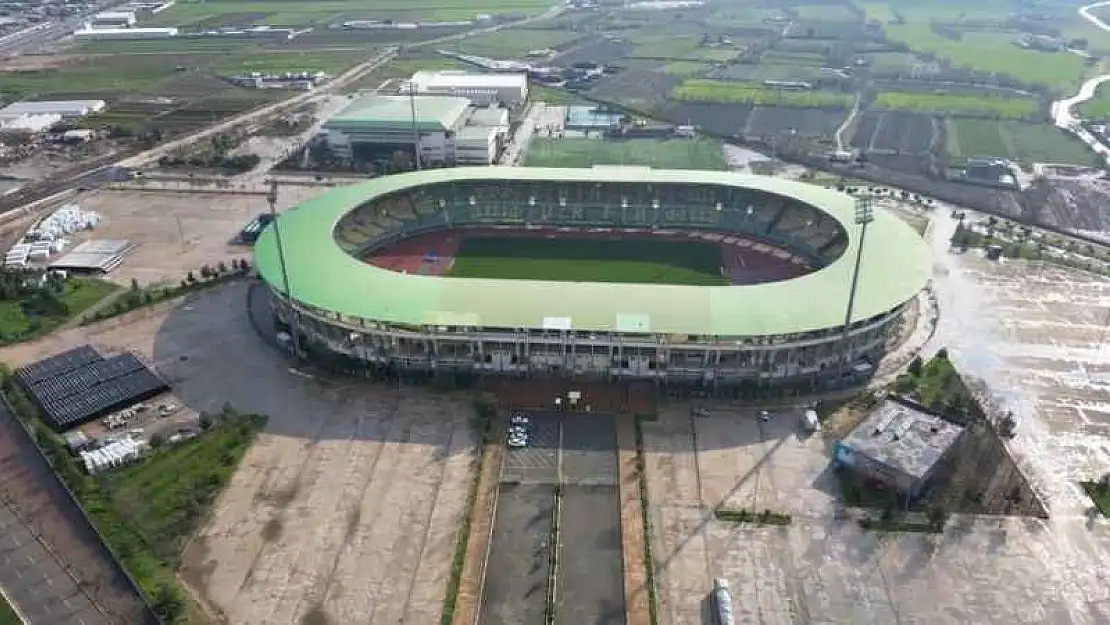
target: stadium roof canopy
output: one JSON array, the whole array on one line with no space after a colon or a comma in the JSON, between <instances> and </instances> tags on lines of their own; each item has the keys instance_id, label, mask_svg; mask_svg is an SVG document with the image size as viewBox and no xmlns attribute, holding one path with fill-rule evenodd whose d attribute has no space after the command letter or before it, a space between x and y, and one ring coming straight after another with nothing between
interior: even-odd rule
<instances>
[{"instance_id":1,"label":"stadium roof canopy","mask_svg":"<svg viewBox=\"0 0 1110 625\"><path fill-rule=\"evenodd\" d=\"M446 131L454 128L469 109L470 103L469 99L458 97L432 96L368 96L355 101L325 123L322 128L344 132L375 131L413 131L413 110L415 107L416 125L420 132Z\"/></svg>"},{"instance_id":2,"label":"stadium roof canopy","mask_svg":"<svg viewBox=\"0 0 1110 625\"><path fill-rule=\"evenodd\" d=\"M305 304L346 316L399 324L543 329L546 319L565 319L574 330L732 336L759 336L813 331L842 325L860 228L855 222L855 200L847 194L785 179L716 172L620 168L568 169L491 167L437 169L383 177L327 192L278 217L293 298ZM851 240L845 253L821 270L785 281L741 286L690 286L477 279L403 274L379 268L346 254L336 242L332 233L341 217L376 196L413 187L456 181L489 181L496 184L535 181L598 183L674 183L739 186L790 197L815 207L838 219ZM877 208L866 238L853 320L858 321L887 312L911 298L925 285L931 270L927 245L909 225L890 212ZM256 266L264 279L277 290L284 291L273 227L267 228L255 247Z\"/></svg>"}]
</instances>

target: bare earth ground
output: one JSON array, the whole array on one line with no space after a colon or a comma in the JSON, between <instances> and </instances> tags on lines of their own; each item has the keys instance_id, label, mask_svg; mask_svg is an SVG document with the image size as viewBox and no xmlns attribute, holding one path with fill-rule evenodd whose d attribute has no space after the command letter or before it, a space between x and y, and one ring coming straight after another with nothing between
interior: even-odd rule
<instances>
[{"instance_id":1,"label":"bare earth ground","mask_svg":"<svg viewBox=\"0 0 1110 625\"><path fill-rule=\"evenodd\" d=\"M840 505L826 470L828 454L821 439L799 436L798 411L782 413L765 424L755 415L719 409L709 418L692 420L685 405L668 406L657 423L644 423L653 538L662 624L702 624L707 616L712 578L722 576L730 581L738 623L893 623L1005 623L1090 624L1110 622L1104 563L1110 558L1110 522L1089 514L1091 504L1075 483L1110 470L1110 403L1106 384L1110 355L1100 346L1106 337L1106 304L1110 282L1058 269L1039 269L1016 263L992 264L975 255L949 255L946 242L954 227L942 207L930 236L935 245L934 288L942 310L937 331L925 353L945 345L962 371L985 384L997 402L1019 416L1018 436L1009 445L1050 507L1051 519L955 517L942 535L864 533ZM730 524L711 519L711 508L719 504L791 513L794 522L785 528Z\"/></svg>"},{"instance_id":2,"label":"bare earth ground","mask_svg":"<svg viewBox=\"0 0 1110 625\"><path fill-rule=\"evenodd\" d=\"M108 350L131 349L148 359L174 386L175 394L193 410L214 410L227 401L239 409L267 414L271 419L186 553L183 575L205 600L230 623L432 623L439 619L459 523L465 504L477 444L470 426L470 403L464 396L384 387L362 381L326 382L294 370L250 328L245 312L246 285L236 284L201 293L171 310L138 315L139 319L71 330L36 343L0 350L0 359L15 367L70 345L88 342Z\"/></svg>"},{"instance_id":3,"label":"bare earth ground","mask_svg":"<svg viewBox=\"0 0 1110 625\"><path fill-rule=\"evenodd\" d=\"M74 236L69 249L87 239L128 239L135 247L120 267L109 275L109 279L127 285L134 278L142 284L161 282L178 283L190 271L197 273L204 264L214 266L221 261L229 266L234 258L251 258L250 247L230 244L232 240L251 219L268 209L264 195L99 190L82 193L72 201L84 209L99 212L104 219L97 228ZM321 192L318 188L285 185L279 194L277 210L283 210Z\"/></svg>"}]
</instances>

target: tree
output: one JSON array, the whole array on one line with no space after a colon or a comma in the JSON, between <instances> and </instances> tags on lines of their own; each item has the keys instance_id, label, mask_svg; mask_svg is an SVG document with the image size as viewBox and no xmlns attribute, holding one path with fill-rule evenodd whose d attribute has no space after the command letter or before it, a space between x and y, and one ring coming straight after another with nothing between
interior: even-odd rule
<instances>
[{"instance_id":1,"label":"tree","mask_svg":"<svg viewBox=\"0 0 1110 625\"><path fill-rule=\"evenodd\" d=\"M154 611L161 617L163 621L170 623L176 622L181 616L184 608L184 601L179 590L173 586L171 582L164 582L157 585L151 598Z\"/></svg>"},{"instance_id":2,"label":"tree","mask_svg":"<svg viewBox=\"0 0 1110 625\"><path fill-rule=\"evenodd\" d=\"M948 351L946 347L941 347L937 352L935 356L936 359L944 360L948 360Z\"/></svg>"},{"instance_id":3,"label":"tree","mask_svg":"<svg viewBox=\"0 0 1110 625\"><path fill-rule=\"evenodd\" d=\"M217 265L217 269L218 274L223 274L227 273L228 269L226 265L223 261L219 261Z\"/></svg>"},{"instance_id":4,"label":"tree","mask_svg":"<svg viewBox=\"0 0 1110 625\"><path fill-rule=\"evenodd\" d=\"M188 271L186 278L186 281L190 284L194 284L198 281L196 277L192 271Z\"/></svg>"},{"instance_id":5,"label":"tree","mask_svg":"<svg viewBox=\"0 0 1110 625\"><path fill-rule=\"evenodd\" d=\"M909 365L907 371L908 374L914 377L917 377L921 375L923 368L923 359L919 356L915 356Z\"/></svg>"}]
</instances>

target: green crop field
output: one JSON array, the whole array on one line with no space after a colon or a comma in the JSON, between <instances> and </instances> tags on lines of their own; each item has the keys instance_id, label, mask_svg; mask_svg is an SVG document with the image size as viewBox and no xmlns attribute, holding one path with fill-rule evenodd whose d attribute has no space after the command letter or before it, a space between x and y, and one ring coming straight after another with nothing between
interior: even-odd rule
<instances>
[{"instance_id":1,"label":"green crop field","mask_svg":"<svg viewBox=\"0 0 1110 625\"><path fill-rule=\"evenodd\" d=\"M888 40L907 45L914 52L931 54L950 63L954 66L1008 75L1033 85L1039 85L1062 91L1073 89L1087 72L1083 57L1067 52L1052 52L1023 49L1016 45L1018 33L1005 27L1003 18L1010 9L1006 7L976 9L954 4L926 4L910 5L898 2L861 4L868 18L881 22ZM935 27L938 22L948 27L953 36L940 35Z\"/></svg>"},{"instance_id":2,"label":"green crop field","mask_svg":"<svg viewBox=\"0 0 1110 625\"><path fill-rule=\"evenodd\" d=\"M158 14L146 25L209 28L228 26L267 25L292 26L324 26L342 21L364 19L430 21L471 20L480 14L536 14L551 6L549 0L481 0L474 2L459 0L383 0L369 5L353 0L321 0L310 2L298 2L291 0L278 0L270 2L228 0L216 2L195 1L177 2L173 7Z\"/></svg>"},{"instance_id":3,"label":"green crop field","mask_svg":"<svg viewBox=\"0 0 1110 625\"><path fill-rule=\"evenodd\" d=\"M1040 108L1039 102L1032 98L1026 98L1003 96L982 96L884 91L877 94L873 107L883 110L925 112L988 117L1007 119L1023 119L1035 115Z\"/></svg>"},{"instance_id":4,"label":"green crop field","mask_svg":"<svg viewBox=\"0 0 1110 625\"><path fill-rule=\"evenodd\" d=\"M583 34L569 31L538 29L522 29L520 30L508 30L471 36L451 43L450 47L468 54L499 58L521 55L533 50L553 48L571 43L581 38Z\"/></svg>"},{"instance_id":5,"label":"green crop field","mask_svg":"<svg viewBox=\"0 0 1110 625\"><path fill-rule=\"evenodd\" d=\"M5 600L3 596L0 596L0 625L22 625L22 621L7 601Z\"/></svg>"},{"instance_id":6,"label":"green crop field","mask_svg":"<svg viewBox=\"0 0 1110 625\"><path fill-rule=\"evenodd\" d=\"M1103 83L1095 92L1095 97L1090 100L1079 105L1078 111L1084 118L1103 119L1110 118L1110 87L1107 83Z\"/></svg>"},{"instance_id":7,"label":"green crop field","mask_svg":"<svg viewBox=\"0 0 1110 625\"><path fill-rule=\"evenodd\" d=\"M1000 121L962 118L948 120L946 126L946 151L955 159L977 156L994 156L1010 158L1025 164L1034 163L1057 163L1092 166L1098 164L1095 155L1080 141L1048 123L1029 123L1017 121Z\"/></svg>"},{"instance_id":8,"label":"green crop field","mask_svg":"<svg viewBox=\"0 0 1110 625\"><path fill-rule=\"evenodd\" d=\"M710 139L633 139L613 140L597 138L554 138L538 137L532 139L525 161L525 166L542 167L591 167L597 165L635 165L666 169L727 170L721 143Z\"/></svg>"},{"instance_id":9,"label":"green crop field","mask_svg":"<svg viewBox=\"0 0 1110 625\"><path fill-rule=\"evenodd\" d=\"M720 275L721 253L718 244L698 241L672 241L641 239L605 239L488 237L481 236L464 239L457 253L450 275L457 277L587 282L704 285L724 285L729 283Z\"/></svg>"},{"instance_id":10,"label":"green crop field","mask_svg":"<svg viewBox=\"0 0 1110 625\"><path fill-rule=\"evenodd\" d=\"M850 108L853 101L853 96L845 93L822 91L793 91L768 89L758 85L734 82L699 79L691 79L685 81L676 88L672 94L675 99L682 100L750 104L754 106L776 106L806 108Z\"/></svg>"}]
</instances>

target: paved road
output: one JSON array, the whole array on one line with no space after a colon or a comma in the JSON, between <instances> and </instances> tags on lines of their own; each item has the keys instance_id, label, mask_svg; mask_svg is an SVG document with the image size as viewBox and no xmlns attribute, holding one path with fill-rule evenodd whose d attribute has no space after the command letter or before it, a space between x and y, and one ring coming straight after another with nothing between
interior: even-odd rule
<instances>
[{"instance_id":1,"label":"paved road","mask_svg":"<svg viewBox=\"0 0 1110 625\"><path fill-rule=\"evenodd\" d=\"M1074 107L1093 98L1097 90L1101 84L1110 80L1110 74L1104 74L1090 79L1083 83L1076 95L1051 103L1051 114L1056 126L1076 136L1101 157L1105 164L1110 164L1110 148L1098 137L1080 125L1081 118L1072 112ZM1079 8L1078 13L1094 26L1106 32L1110 32L1110 25L1090 12L1094 8L1110 5L1110 0L1105 0Z\"/></svg>"}]
</instances>

